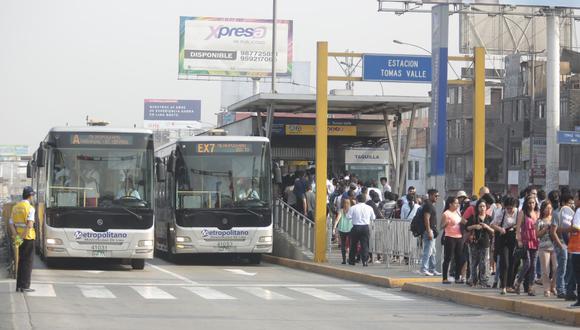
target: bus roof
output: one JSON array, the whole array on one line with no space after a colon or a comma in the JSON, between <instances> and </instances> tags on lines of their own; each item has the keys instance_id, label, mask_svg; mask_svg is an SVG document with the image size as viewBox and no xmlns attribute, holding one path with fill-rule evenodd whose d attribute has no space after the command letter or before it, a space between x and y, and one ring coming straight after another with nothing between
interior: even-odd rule
<instances>
[{"instance_id":1,"label":"bus roof","mask_svg":"<svg viewBox=\"0 0 580 330\"><path fill-rule=\"evenodd\" d=\"M147 129L135 128L116 128L112 127L92 126L81 126L77 127L71 126L71 127L68 126L64 127L54 127L50 129L49 133L64 132L69 132L74 133L72 132L89 133L132 133L149 134L153 134L152 130Z\"/></svg>"}]
</instances>

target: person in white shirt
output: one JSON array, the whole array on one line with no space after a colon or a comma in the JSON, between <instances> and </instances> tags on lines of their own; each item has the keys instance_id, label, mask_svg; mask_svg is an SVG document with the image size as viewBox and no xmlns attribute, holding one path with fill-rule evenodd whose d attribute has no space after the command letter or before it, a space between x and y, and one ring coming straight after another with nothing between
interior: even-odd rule
<instances>
[{"instance_id":1,"label":"person in white shirt","mask_svg":"<svg viewBox=\"0 0 580 330\"><path fill-rule=\"evenodd\" d=\"M370 232L369 226L371 221L375 219L374 209L365 203L366 197L362 194L356 197L358 203L350 208L347 214L347 217L352 219L353 228L351 230L351 242L349 254L349 265L355 265L355 258L357 245L360 241L361 249L361 259L364 267L368 266L368 256Z\"/></svg>"},{"instance_id":2,"label":"person in white shirt","mask_svg":"<svg viewBox=\"0 0 580 330\"><path fill-rule=\"evenodd\" d=\"M403 203L403 205L401 209L401 214L400 216L402 220L406 220L411 221L414 217L421 206L416 202L416 198L415 195L408 195L406 199L408 203Z\"/></svg>"},{"instance_id":3,"label":"person in white shirt","mask_svg":"<svg viewBox=\"0 0 580 330\"><path fill-rule=\"evenodd\" d=\"M380 183L382 187L382 193L380 194L381 196L387 191L391 192L392 190L391 186L388 183L388 179L385 177L381 177L380 179Z\"/></svg>"}]
</instances>

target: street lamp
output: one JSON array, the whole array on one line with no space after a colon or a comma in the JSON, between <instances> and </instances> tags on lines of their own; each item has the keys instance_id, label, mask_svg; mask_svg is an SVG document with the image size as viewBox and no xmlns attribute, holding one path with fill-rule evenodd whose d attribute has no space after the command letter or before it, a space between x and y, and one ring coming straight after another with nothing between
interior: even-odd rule
<instances>
[{"instance_id":1,"label":"street lamp","mask_svg":"<svg viewBox=\"0 0 580 330\"><path fill-rule=\"evenodd\" d=\"M392 41L394 42L392 43L403 45L405 45L417 48L422 50L426 52L431 55L432 55L432 52L425 48L415 44L404 42L396 39ZM456 76L457 78L458 79L462 79L461 78L457 73L451 64L448 61L448 65Z\"/></svg>"}]
</instances>

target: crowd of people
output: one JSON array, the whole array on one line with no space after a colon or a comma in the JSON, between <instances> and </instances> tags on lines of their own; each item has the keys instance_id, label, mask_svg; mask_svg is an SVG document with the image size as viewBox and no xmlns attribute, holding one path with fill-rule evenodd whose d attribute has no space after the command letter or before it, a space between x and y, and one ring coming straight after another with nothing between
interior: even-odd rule
<instances>
[{"instance_id":1,"label":"crowd of people","mask_svg":"<svg viewBox=\"0 0 580 330\"><path fill-rule=\"evenodd\" d=\"M410 186L403 197L393 193L386 178L364 182L355 175L347 173L341 177L327 180L327 213L333 220L333 237L339 241L342 257L342 263L354 265L360 261L364 267L374 260L369 251L370 222L376 219L398 219L418 222L421 226L420 241L423 250L419 272L426 276L442 276L442 284L462 284L482 288L498 288L500 295L525 293L533 297L540 286L545 297L551 296L576 302L572 307L580 307L577 287L580 283L580 190L574 195L569 189L555 190L548 193L529 186L517 196L492 194L487 187L481 187L479 194L470 197L463 191L445 198L443 214L438 214L435 206L440 196L438 190L430 189L424 199L417 196L415 187ZM285 178L283 198L286 202L309 218L314 219L316 189L313 171L298 172ZM443 250L442 273L436 270L436 239L441 239ZM381 262L381 256L377 254L375 262Z\"/></svg>"}]
</instances>

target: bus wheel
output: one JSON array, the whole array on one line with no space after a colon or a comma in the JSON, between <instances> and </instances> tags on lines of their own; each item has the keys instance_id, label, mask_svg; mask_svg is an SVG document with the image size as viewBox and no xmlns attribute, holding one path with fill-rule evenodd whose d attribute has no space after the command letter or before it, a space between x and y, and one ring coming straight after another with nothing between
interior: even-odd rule
<instances>
[{"instance_id":1,"label":"bus wheel","mask_svg":"<svg viewBox=\"0 0 580 330\"><path fill-rule=\"evenodd\" d=\"M251 254L249 258L251 264L254 264L259 265L261 263L261 259L262 255L260 254Z\"/></svg>"},{"instance_id":2,"label":"bus wheel","mask_svg":"<svg viewBox=\"0 0 580 330\"><path fill-rule=\"evenodd\" d=\"M145 259L131 259L131 265L133 269L138 270L143 270L145 265Z\"/></svg>"}]
</instances>

